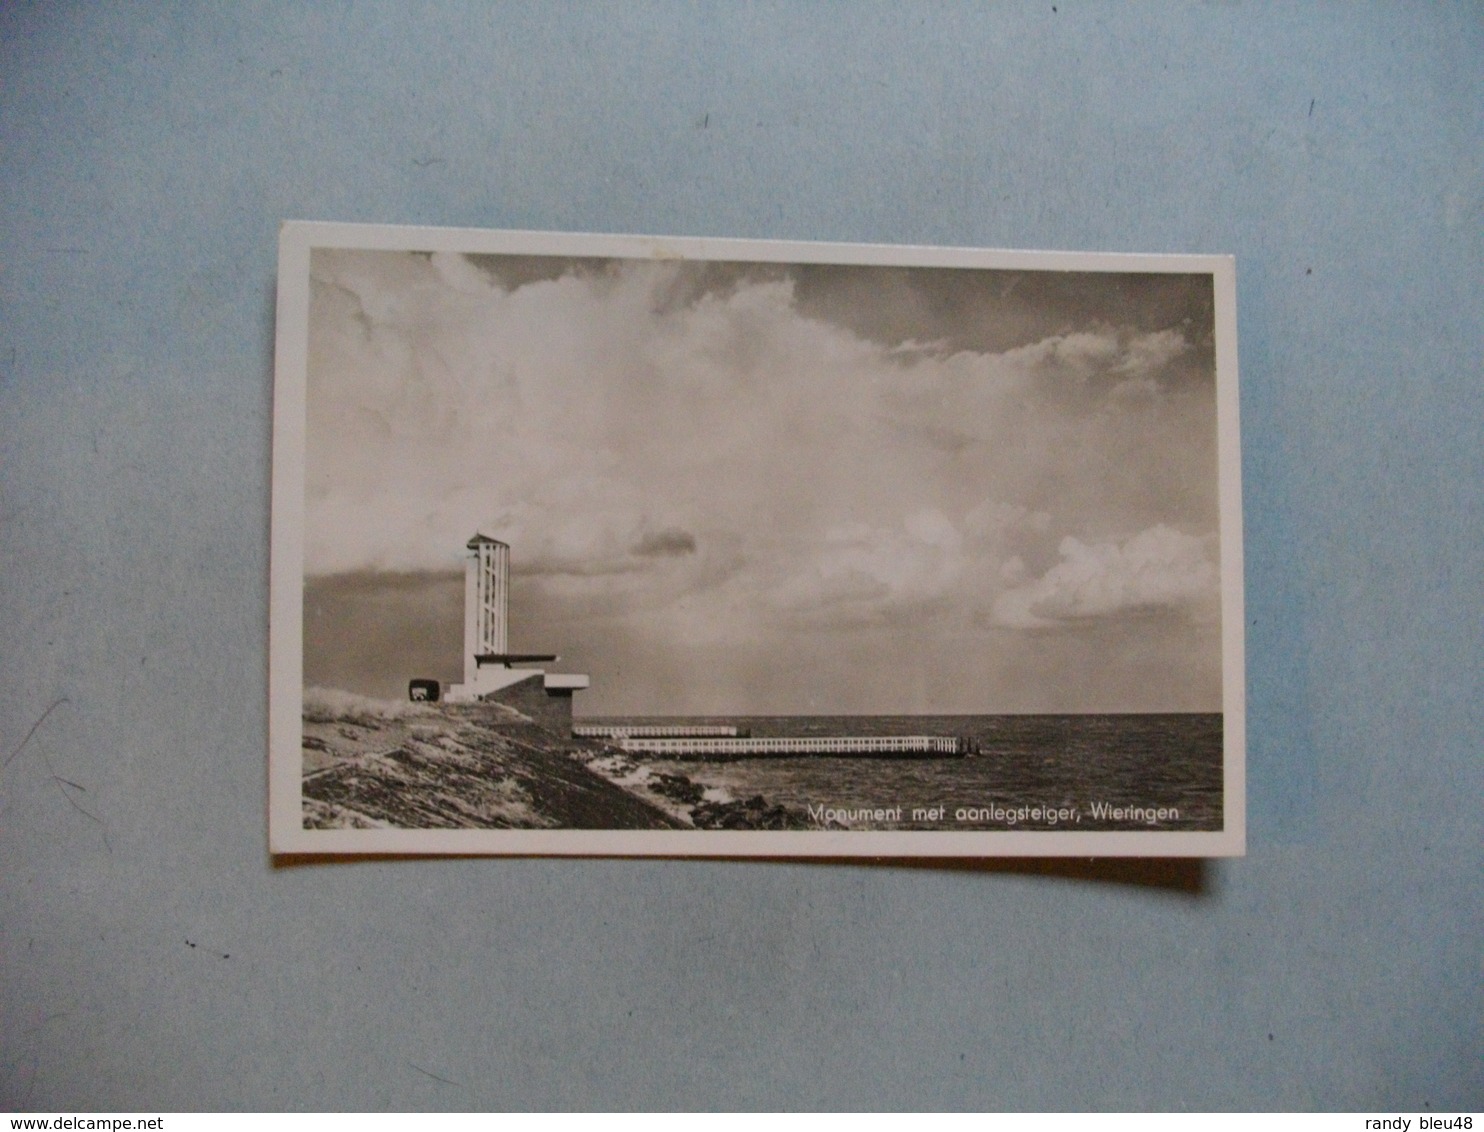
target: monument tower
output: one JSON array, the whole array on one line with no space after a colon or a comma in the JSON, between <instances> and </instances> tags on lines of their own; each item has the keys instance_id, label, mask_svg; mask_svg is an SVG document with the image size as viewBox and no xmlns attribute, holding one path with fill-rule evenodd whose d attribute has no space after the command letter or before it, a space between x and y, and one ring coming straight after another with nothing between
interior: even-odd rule
<instances>
[{"instance_id":1,"label":"monument tower","mask_svg":"<svg viewBox=\"0 0 1484 1132\"><path fill-rule=\"evenodd\" d=\"M570 733L573 692L589 687L589 676L576 674L553 674L529 665L559 661L555 654L512 654L508 647L510 545L478 532L466 543L463 662L463 683L449 686L445 699L452 703L487 702L503 703L553 728Z\"/></svg>"},{"instance_id":2,"label":"monument tower","mask_svg":"<svg viewBox=\"0 0 1484 1132\"><path fill-rule=\"evenodd\" d=\"M466 558L465 575L464 680L467 685L476 681L479 655L507 655L508 648L509 545L482 534L477 534L466 544L472 554Z\"/></svg>"}]
</instances>

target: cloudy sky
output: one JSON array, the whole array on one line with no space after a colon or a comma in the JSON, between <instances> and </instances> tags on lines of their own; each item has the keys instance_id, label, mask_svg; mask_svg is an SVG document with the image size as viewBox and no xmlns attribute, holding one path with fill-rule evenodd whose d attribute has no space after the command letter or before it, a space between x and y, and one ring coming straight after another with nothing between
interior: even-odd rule
<instances>
[{"instance_id":1,"label":"cloudy sky","mask_svg":"<svg viewBox=\"0 0 1484 1132\"><path fill-rule=\"evenodd\" d=\"M589 672L594 686L578 698L579 713L782 713L1220 710L1215 381L1210 277L515 257L320 250L313 253L309 348L306 538L306 680L381 695L404 694L409 676L459 677L463 544L478 530L512 545L511 649L561 652L564 670Z\"/></svg>"}]
</instances>

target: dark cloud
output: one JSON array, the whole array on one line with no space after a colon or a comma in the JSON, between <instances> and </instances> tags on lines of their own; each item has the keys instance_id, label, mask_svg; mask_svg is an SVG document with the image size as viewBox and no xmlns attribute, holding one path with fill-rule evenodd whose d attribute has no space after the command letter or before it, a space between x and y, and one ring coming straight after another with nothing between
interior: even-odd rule
<instances>
[{"instance_id":1,"label":"dark cloud","mask_svg":"<svg viewBox=\"0 0 1484 1132\"><path fill-rule=\"evenodd\" d=\"M642 557L673 557L694 554L697 549L696 539L691 533L677 528L667 528L661 531L645 533L633 548L633 553Z\"/></svg>"},{"instance_id":2,"label":"dark cloud","mask_svg":"<svg viewBox=\"0 0 1484 1132\"><path fill-rule=\"evenodd\" d=\"M465 258L505 290L510 291L531 283L555 280L569 273L590 273L601 269L604 260L532 255L466 253Z\"/></svg>"},{"instance_id":3,"label":"dark cloud","mask_svg":"<svg viewBox=\"0 0 1484 1132\"><path fill-rule=\"evenodd\" d=\"M1215 302L1209 274L1124 273L802 265L791 267L800 313L846 326L862 336L889 346L908 341L941 343L945 351L968 350L997 353L1098 324L1120 326L1135 334L1182 327L1190 341L1196 372L1209 376L1212 366L1210 328Z\"/></svg>"},{"instance_id":4,"label":"dark cloud","mask_svg":"<svg viewBox=\"0 0 1484 1132\"><path fill-rule=\"evenodd\" d=\"M687 261L684 269L665 278L656 286L651 303L654 313L665 313L690 307L707 297L730 295L742 284L777 281L789 277L792 269L789 265L724 261ZM464 253L464 258L503 290L512 291L532 283L547 282L570 276L591 280L616 279L631 261L617 258L597 257L569 257L534 255Z\"/></svg>"}]
</instances>

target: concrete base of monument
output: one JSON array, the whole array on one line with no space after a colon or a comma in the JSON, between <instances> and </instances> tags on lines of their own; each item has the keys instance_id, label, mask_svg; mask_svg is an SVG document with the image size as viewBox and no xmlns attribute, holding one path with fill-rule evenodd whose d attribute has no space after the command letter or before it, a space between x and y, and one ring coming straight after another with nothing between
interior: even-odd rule
<instances>
[{"instance_id":1,"label":"concrete base of monument","mask_svg":"<svg viewBox=\"0 0 1484 1132\"><path fill-rule=\"evenodd\" d=\"M548 674L541 670L504 668L481 668L473 681L449 686L444 698L448 703L502 703L529 717L540 725L563 735L570 735L572 724L572 698L574 692L589 687L589 676L576 674Z\"/></svg>"}]
</instances>

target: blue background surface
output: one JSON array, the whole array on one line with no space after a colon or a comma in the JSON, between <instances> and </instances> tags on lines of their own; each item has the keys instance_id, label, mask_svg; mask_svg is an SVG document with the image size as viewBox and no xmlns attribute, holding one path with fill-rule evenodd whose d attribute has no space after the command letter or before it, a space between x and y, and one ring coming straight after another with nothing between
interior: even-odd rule
<instances>
[{"instance_id":1,"label":"blue background surface","mask_svg":"<svg viewBox=\"0 0 1484 1132\"><path fill-rule=\"evenodd\" d=\"M0 19L0 963L0 1104L27 1109L853 1106L1451 1109L1484 1105L1484 883L1481 509L1484 13L1478 5L1053 4L15 5ZM283 218L1110 251L1234 253L1238 259L1248 617L1250 857L1207 865L884 865L471 859L273 866L266 854L264 769L271 348L277 226Z\"/></svg>"}]
</instances>

